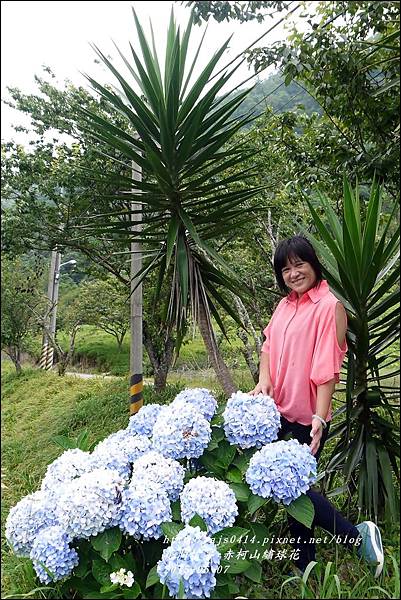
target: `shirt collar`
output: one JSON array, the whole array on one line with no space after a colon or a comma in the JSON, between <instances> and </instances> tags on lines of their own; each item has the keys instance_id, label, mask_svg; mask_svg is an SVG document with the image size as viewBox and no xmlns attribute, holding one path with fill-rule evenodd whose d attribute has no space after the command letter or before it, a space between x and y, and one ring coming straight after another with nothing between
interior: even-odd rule
<instances>
[{"instance_id":1,"label":"shirt collar","mask_svg":"<svg viewBox=\"0 0 401 600\"><path fill-rule=\"evenodd\" d=\"M323 296L329 292L329 288L327 280L321 280L316 286L312 288L301 297L307 296L313 303L318 303ZM293 290L287 297L287 302L295 302L298 298L298 294Z\"/></svg>"}]
</instances>

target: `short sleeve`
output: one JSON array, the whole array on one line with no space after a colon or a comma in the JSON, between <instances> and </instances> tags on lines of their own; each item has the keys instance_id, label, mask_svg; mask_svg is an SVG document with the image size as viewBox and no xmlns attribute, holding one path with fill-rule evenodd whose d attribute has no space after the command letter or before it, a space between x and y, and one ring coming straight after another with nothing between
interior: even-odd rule
<instances>
[{"instance_id":1,"label":"short sleeve","mask_svg":"<svg viewBox=\"0 0 401 600\"><path fill-rule=\"evenodd\" d=\"M335 312L336 304L334 303L321 315L317 330L316 340L312 359L310 380L316 385L321 385L333 379L338 383L342 364L348 348L345 339L342 348L338 343L336 331L336 325Z\"/></svg>"},{"instance_id":2,"label":"short sleeve","mask_svg":"<svg viewBox=\"0 0 401 600\"><path fill-rule=\"evenodd\" d=\"M284 299L280 301L272 315L270 320L267 326L263 331L264 337L265 335L265 340L262 345L261 350L262 352L269 353L270 351L270 346L271 332L273 321L276 317L280 310L283 304Z\"/></svg>"},{"instance_id":3,"label":"short sleeve","mask_svg":"<svg viewBox=\"0 0 401 600\"><path fill-rule=\"evenodd\" d=\"M265 353L269 353L270 351L270 332L272 320L271 319L267 326L263 331L264 336L265 334L265 340L262 345L261 350L261 351Z\"/></svg>"}]
</instances>

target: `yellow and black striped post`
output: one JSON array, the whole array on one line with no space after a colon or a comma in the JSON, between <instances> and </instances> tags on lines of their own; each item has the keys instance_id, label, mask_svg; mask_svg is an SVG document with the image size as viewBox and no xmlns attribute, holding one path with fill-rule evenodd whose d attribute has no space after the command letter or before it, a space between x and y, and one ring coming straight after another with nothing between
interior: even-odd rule
<instances>
[{"instance_id":1,"label":"yellow and black striped post","mask_svg":"<svg viewBox=\"0 0 401 600\"><path fill-rule=\"evenodd\" d=\"M41 355L39 363L39 368L44 370L48 370L52 369L53 365L54 357L54 350L51 344L48 342L46 337L44 337L44 341L42 347Z\"/></svg>"},{"instance_id":2,"label":"yellow and black striped post","mask_svg":"<svg viewBox=\"0 0 401 600\"><path fill-rule=\"evenodd\" d=\"M136 414L143 405L143 374L135 374L131 376L130 383L130 415Z\"/></svg>"},{"instance_id":3,"label":"yellow and black striped post","mask_svg":"<svg viewBox=\"0 0 401 600\"><path fill-rule=\"evenodd\" d=\"M142 267L142 253L141 242L137 240L142 230L142 204L138 202L131 202L132 216L131 214L133 238L130 245L131 249L131 258L130 273L131 277L130 316L130 412L131 416L137 413L143 405L143 314L142 283L138 283L138 275L141 271ZM134 186L134 191L137 195L139 191L136 186L136 182L141 182L142 178L142 168L136 163L132 161L132 178Z\"/></svg>"},{"instance_id":4,"label":"yellow and black striped post","mask_svg":"<svg viewBox=\"0 0 401 600\"><path fill-rule=\"evenodd\" d=\"M41 358L40 356L39 367L41 369L46 369L47 359L48 346L48 342L47 341L43 341L42 345Z\"/></svg>"}]
</instances>

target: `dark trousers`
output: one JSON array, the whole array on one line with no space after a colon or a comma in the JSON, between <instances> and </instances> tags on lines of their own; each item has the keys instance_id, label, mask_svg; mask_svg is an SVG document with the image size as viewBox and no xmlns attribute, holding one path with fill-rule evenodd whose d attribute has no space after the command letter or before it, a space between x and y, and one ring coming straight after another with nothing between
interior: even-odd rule
<instances>
[{"instance_id":1,"label":"dark trousers","mask_svg":"<svg viewBox=\"0 0 401 600\"><path fill-rule=\"evenodd\" d=\"M295 561L298 568L304 571L309 562L315 560L316 552L314 540L314 530L315 526L319 526L334 536L336 541L350 548L352 548L359 535L358 530L337 511L328 500L319 493L310 488L306 493L311 500L314 506L315 514L311 530L289 515L288 520L291 538L295 538L294 549L297 551L295 555ZM291 423L281 416L281 429L279 433L279 439L286 437L291 433L291 437L298 440L301 443L305 443L309 446L312 438L310 436L311 426L307 426L297 423ZM329 423L327 427L323 432L320 445L315 457L318 461L327 438L329 430Z\"/></svg>"}]
</instances>

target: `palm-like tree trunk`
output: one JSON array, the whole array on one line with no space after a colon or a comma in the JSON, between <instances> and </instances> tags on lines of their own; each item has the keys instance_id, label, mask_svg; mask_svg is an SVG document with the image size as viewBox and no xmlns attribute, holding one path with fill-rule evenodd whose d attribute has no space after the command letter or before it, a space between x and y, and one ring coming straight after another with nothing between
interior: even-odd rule
<instances>
[{"instance_id":1,"label":"palm-like tree trunk","mask_svg":"<svg viewBox=\"0 0 401 600\"><path fill-rule=\"evenodd\" d=\"M221 355L216 343L208 321L206 312L202 301L199 302L198 319L198 324L207 352L217 376L218 380L227 396L228 397L237 390L230 372Z\"/></svg>"},{"instance_id":2,"label":"palm-like tree trunk","mask_svg":"<svg viewBox=\"0 0 401 600\"><path fill-rule=\"evenodd\" d=\"M154 371L154 388L156 392L161 392L165 389L167 381L167 377L173 361L173 357L175 342L174 338L168 333L166 336L164 347L159 347L157 343L158 340L153 339L150 330L146 321L144 319L143 324L143 343L146 349Z\"/></svg>"}]
</instances>

